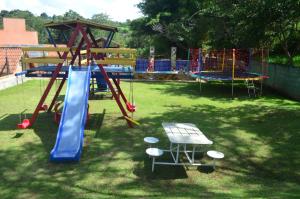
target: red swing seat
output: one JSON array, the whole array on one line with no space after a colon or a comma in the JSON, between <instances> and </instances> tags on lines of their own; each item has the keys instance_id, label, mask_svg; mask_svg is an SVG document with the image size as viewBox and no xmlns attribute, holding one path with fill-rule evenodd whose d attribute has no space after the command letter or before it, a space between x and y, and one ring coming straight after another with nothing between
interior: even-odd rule
<instances>
[{"instance_id":1,"label":"red swing seat","mask_svg":"<svg viewBox=\"0 0 300 199\"><path fill-rule=\"evenodd\" d=\"M136 110L136 106L130 103L131 102L126 102L126 106L128 111L131 112L135 112Z\"/></svg>"},{"instance_id":2,"label":"red swing seat","mask_svg":"<svg viewBox=\"0 0 300 199\"><path fill-rule=\"evenodd\" d=\"M18 129L25 129L29 127L30 125L30 120L28 119L24 119L23 122L17 125Z\"/></svg>"}]
</instances>

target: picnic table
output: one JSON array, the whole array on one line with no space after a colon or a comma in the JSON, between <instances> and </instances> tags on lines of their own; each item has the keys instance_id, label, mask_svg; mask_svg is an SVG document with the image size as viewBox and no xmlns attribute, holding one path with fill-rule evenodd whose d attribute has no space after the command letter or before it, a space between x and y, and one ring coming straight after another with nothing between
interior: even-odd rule
<instances>
[{"instance_id":1,"label":"picnic table","mask_svg":"<svg viewBox=\"0 0 300 199\"><path fill-rule=\"evenodd\" d=\"M173 161L169 162L155 162L155 164L172 165L193 165L198 166L203 165L199 162L195 162L195 153L200 152L204 152L206 146L213 144L213 142L206 137L203 132L200 131L194 124L188 123L162 123L164 131L168 138L170 142L170 149L162 151L170 152ZM189 162L179 162L179 156L182 152L187 158ZM201 148L198 151L197 148Z\"/></svg>"}]
</instances>

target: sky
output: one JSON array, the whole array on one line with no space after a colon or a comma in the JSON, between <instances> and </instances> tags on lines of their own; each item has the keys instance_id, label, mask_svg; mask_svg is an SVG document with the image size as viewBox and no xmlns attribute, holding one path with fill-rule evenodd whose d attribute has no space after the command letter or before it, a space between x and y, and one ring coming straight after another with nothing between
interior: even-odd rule
<instances>
[{"instance_id":1,"label":"sky","mask_svg":"<svg viewBox=\"0 0 300 199\"><path fill-rule=\"evenodd\" d=\"M123 22L127 19L134 20L142 15L139 10L136 6L142 0L0 0L0 10L8 10L8 11L16 9L24 10L28 10L34 14L39 15L44 12L51 16L55 14L55 15L59 15L63 14L70 9L74 10L81 15L86 18L91 18L92 15L102 13L109 15L112 20Z\"/></svg>"}]
</instances>

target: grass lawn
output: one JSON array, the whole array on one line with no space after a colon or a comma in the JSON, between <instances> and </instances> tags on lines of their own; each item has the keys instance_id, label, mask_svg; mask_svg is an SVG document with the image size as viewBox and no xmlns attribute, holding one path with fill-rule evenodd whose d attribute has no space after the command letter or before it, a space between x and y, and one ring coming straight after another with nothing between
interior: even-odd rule
<instances>
[{"instance_id":1,"label":"grass lawn","mask_svg":"<svg viewBox=\"0 0 300 199\"><path fill-rule=\"evenodd\" d=\"M55 142L57 130L57 126L53 121L53 114L41 113L33 128L25 130L17 130L16 125L19 120L19 113L26 107L28 113L32 113L40 96L39 80L27 81L24 85L0 91L0 198L158 198L300 198L300 162L299 158L300 148L300 103L283 98L269 91L265 91L264 96L256 99L249 99L245 88L236 89L237 97L231 101L231 86L206 85L201 96L197 83L164 82L134 83L135 100L138 107L135 117L142 125L132 129L128 128L125 121L119 118L121 114L114 101L107 98L103 100L89 100L91 117L85 131L85 142L82 157L79 163L67 164L55 164L49 162L49 154ZM224 152L225 158L218 162L217 170L213 172L206 168L198 167L188 167L156 166L156 173L151 173L151 161L145 154L145 146L142 139L146 136L155 136L161 139L159 146L163 148L168 148L168 139L164 136L161 123L169 121L180 122L190 122L196 124L214 143L211 148ZM129 83L123 83L124 90L129 90ZM204 158L202 162L209 162L209 158ZM22 97L22 89L26 91Z\"/></svg>"}]
</instances>

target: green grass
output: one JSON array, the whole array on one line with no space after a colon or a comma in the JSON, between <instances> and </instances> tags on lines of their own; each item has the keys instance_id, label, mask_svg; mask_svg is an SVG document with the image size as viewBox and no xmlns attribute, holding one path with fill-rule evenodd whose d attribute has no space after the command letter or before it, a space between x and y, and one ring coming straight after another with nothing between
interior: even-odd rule
<instances>
[{"instance_id":1,"label":"green grass","mask_svg":"<svg viewBox=\"0 0 300 199\"><path fill-rule=\"evenodd\" d=\"M230 92L230 86L212 85L205 85L201 96L198 91L198 85L194 83L166 82L140 83L134 83L135 100L138 107L135 117L142 125L132 129L128 128L125 121L119 118L120 114L115 102L107 98L103 100L90 100L91 119L86 127L85 136L85 142L82 157L79 163L71 164L54 164L49 162L49 153L55 142L57 127L54 123L52 114L41 113L33 128L25 130L17 130L16 125L19 120L19 113L27 106L28 114L32 112L40 96L39 81L29 81L22 86L14 87L0 92L0 198L157 198L300 198L300 166L299 156L300 150L300 106L299 102L289 100L266 91L263 97L255 99L248 99L245 87L236 89L236 98L231 101ZM225 158L217 163L217 170L213 172L206 168L198 167L188 167L157 166L155 173L151 173L151 161L145 154L145 146L142 139L146 136L155 136L160 138L159 148L168 148L168 139L164 136L161 123L166 121L195 123L214 143L211 148L224 152ZM129 89L129 83L122 83L125 90ZM209 158L204 158L203 162L209 162ZM26 91L22 97L22 88ZM23 98L26 102L24 106Z\"/></svg>"},{"instance_id":2,"label":"green grass","mask_svg":"<svg viewBox=\"0 0 300 199\"><path fill-rule=\"evenodd\" d=\"M288 60L287 57L278 55L274 56L270 56L269 59L269 63L274 64L279 64L286 65L288 64ZM293 57L293 62L294 66L299 67L300 67L300 55L296 56Z\"/></svg>"}]
</instances>

